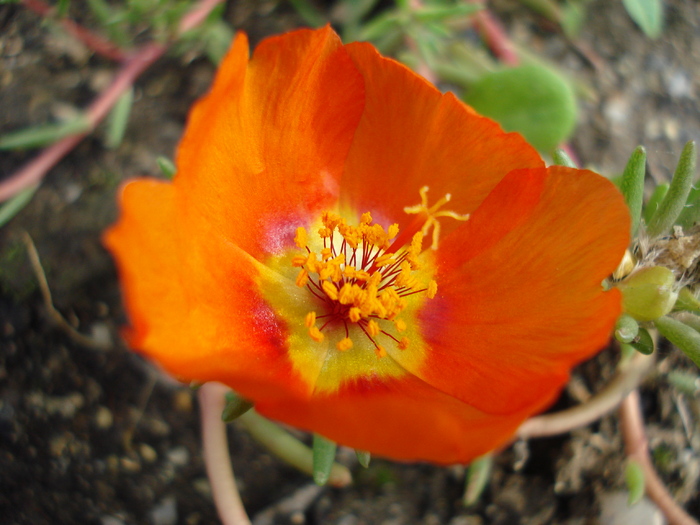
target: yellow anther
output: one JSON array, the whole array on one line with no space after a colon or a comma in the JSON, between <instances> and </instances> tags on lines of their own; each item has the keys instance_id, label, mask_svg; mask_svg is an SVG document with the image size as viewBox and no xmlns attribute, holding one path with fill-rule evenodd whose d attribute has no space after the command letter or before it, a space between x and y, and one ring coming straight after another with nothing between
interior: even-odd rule
<instances>
[{"instance_id":1,"label":"yellow anther","mask_svg":"<svg viewBox=\"0 0 700 525\"><path fill-rule=\"evenodd\" d=\"M305 256L297 255L299 256L294 256L292 260L292 266L295 267L301 267L305 265L309 257Z\"/></svg>"},{"instance_id":2,"label":"yellow anther","mask_svg":"<svg viewBox=\"0 0 700 525\"><path fill-rule=\"evenodd\" d=\"M408 338L407 337L403 337L399 342L398 345L399 349L404 350L406 350L408 347L410 342Z\"/></svg>"},{"instance_id":3,"label":"yellow anther","mask_svg":"<svg viewBox=\"0 0 700 525\"><path fill-rule=\"evenodd\" d=\"M332 257L332 250L329 248L323 248L321 251L321 260L326 261Z\"/></svg>"},{"instance_id":4,"label":"yellow anther","mask_svg":"<svg viewBox=\"0 0 700 525\"><path fill-rule=\"evenodd\" d=\"M321 285L323 290L330 299L334 301L338 299L338 290L336 286L332 283L328 281L323 281Z\"/></svg>"},{"instance_id":5,"label":"yellow anther","mask_svg":"<svg viewBox=\"0 0 700 525\"><path fill-rule=\"evenodd\" d=\"M308 236L305 227L298 227L296 230L296 234L294 238L295 245L299 248L303 248L307 246Z\"/></svg>"},{"instance_id":6,"label":"yellow anther","mask_svg":"<svg viewBox=\"0 0 700 525\"><path fill-rule=\"evenodd\" d=\"M349 311L348 312L348 317L351 322L357 323L362 318L361 311L358 307L351 307Z\"/></svg>"},{"instance_id":7,"label":"yellow anther","mask_svg":"<svg viewBox=\"0 0 700 525\"><path fill-rule=\"evenodd\" d=\"M305 265L309 272L315 273L318 272L318 262L316 258L316 254L315 252L311 252L308 256Z\"/></svg>"},{"instance_id":8,"label":"yellow anther","mask_svg":"<svg viewBox=\"0 0 700 525\"><path fill-rule=\"evenodd\" d=\"M360 222L360 224L364 224L369 225L372 221L372 217L370 212L366 212L361 215Z\"/></svg>"},{"instance_id":9,"label":"yellow anther","mask_svg":"<svg viewBox=\"0 0 700 525\"><path fill-rule=\"evenodd\" d=\"M353 285L349 283L345 283L340 289L338 295L338 299L340 303L345 305L352 304L360 289L357 285Z\"/></svg>"},{"instance_id":10,"label":"yellow anther","mask_svg":"<svg viewBox=\"0 0 700 525\"><path fill-rule=\"evenodd\" d=\"M331 237L333 233L332 229L325 227L321 227L318 231L319 236L324 239L327 238Z\"/></svg>"},{"instance_id":11,"label":"yellow anther","mask_svg":"<svg viewBox=\"0 0 700 525\"><path fill-rule=\"evenodd\" d=\"M399 333L404 332L407 328L406 322L401 319L395 319L394 323L396 328Z\"/></svg>"},{"instance_id":12,"label":"yellow anther","mask_svg":"<svg viewBox=\"0 0 700 525\"><path fill-rule=\"evenodd\" d=\"M426 292L426 296L430 299L434 298L437 292L437 283L435 280L431 280L429 284Z\"/></svg>"},{"instance_id":13,"label":"yellow anther","mask_svg":"<svg viewBox=\"0 0 700 525\"><path fill-rule=\"evenodd\" d=\"M367 324L366 328L368 333L371 337L375 337L379 334L380 330L379 326L377 322L373 320L370 320Z\"/></svg>"},{"instance_id":14,"label":"yellow anther","mask_svg":"<svg viewBox=\"0 0 700 525\"><path fill-rule=\"evenodd\" d=\"M365 282L369 280L371 276L368 271L362 270L357 270L354 274L354 278L359 281Z\"/></svg>"},{"instance_id":15,"label":"yellow anther","mask_svg":"<svg viewBox=\"0 0 700 525\"><path fill-rule=\"evenodd\" d=\"M324 339L324 334L320 331L318 327L314 326L313 326L309 328L308 332L311 339L317 342L322 342Z\"/></svg>"},{"instance_id":16,"label":"yellow anther","mask_svg":"<svg viewBox=\"0 0 700 525\"><path fill-rule=\"evenodd\" d=\"M344 277L348 279L353 279L355 276L356 271L357 271L355 267L351 266L345 266L343 273Z\"/></svg>"},{"instance_id":17,"label":"yellow anther","mask_svg":"<svg viewBox=\"0 0 700 525\"><path fill-rule=\"evenodd\" d=\"M376 258L375 263L375 267L380 268L392 264L396 262L394 258L392 253L386 253Z\"/></svg>"},{"instance_id":18,"label":"yellow anther","mask_svg":"<svg viewBox=\"0 0 700 525\"><path fill-rule=\"evenodd\" d=\"M338 342L336 346L339 351L346 351L352 348L353 347L353 343L351 339L347 337Z\"/></svg>"},{"instance_id":19,"label":"yellow anther","mask_svg":"<svg viewBox=\"0 0 700 525\"><path fill-rule=\"evenodd\" d=\"M390 226L389 226L387 234L388 239L393 239L397 235L399 231L399 225L395 223Z\"/></svg>"},{"instance_id":20,"label":"yellow anther","mask_svg":"<svg viewBox=\"0 0 700 525\"><path fill-rule=\"evenodd\" d=\"M316 321L316 312L312 311L309 311L305 317L305 327L310 328L314 326Z\"/></svg>"},{"instance_id":21,"label":"yellow anther","mask_svg":"<svg viewBox=\"0 0 700 525\"><path fill-rule=\"evenodd\" d=\"M382 358L386 356L388 354L387 353L383 346L379 345L378 344L375 348L375 354L376 354L378 358Z\"/></svg>"},{"instance_id":22,"label":"yellow anther","mask_svg":"<svg viewBox=\"0 0 700 525\"><path fill-rule=\"evenodd\" d=\"M307 285L309 278L309 274L307 270L306 269L302 269L297 276L295 283L298 287L303 287Z\"/></svg>"}]
</instances>

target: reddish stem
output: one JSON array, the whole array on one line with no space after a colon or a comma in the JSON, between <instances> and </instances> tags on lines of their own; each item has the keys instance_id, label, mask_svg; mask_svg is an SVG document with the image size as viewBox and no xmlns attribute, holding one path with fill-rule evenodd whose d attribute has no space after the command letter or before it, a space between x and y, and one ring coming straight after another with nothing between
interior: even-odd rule
<instances>
[{"instance_id":1,"label":"reddish stem","mask_svg":"<svg viewBox=\"0 0 700 525\"><path fill-rule=\"evenodd\" d=\"M644 473L646 494L659 508L668 520L669 525L699 525L697 521L685 512L674 500L654 469L648 450L648 443L645 432L638 391L634 390L623 401L620 408L620 422L628 457L637 461L642 468Z\"/></svg>"},{"instance_id":2,"label":"reddish stem","mask_svg":"<svg viewBox=\"0 0 700 525\"><path fill-rule=\"evenodd\" d=\"M168 45L150 43L141 47L128 56L111 85L87 108L86 115L92 129L106 116L120 97L146 69L166 52ZM0 202L9 199L20 191L39 182L51 168L55 165L83 139L90 131L65 137L44 150L36 157L19 170L0 182ZM196 7L182 18L179 27L179 34L195 27L205 19L214 7L224 0L202 0ZM23 0L34 5L36 9L42 9L40 0Z\"/></svg>"},{"instance_id":3,"label":"reddish stem","mask_svg":"<svg viewBox=\"0 0 700 525\"><path fill-rule=\"evenodd\" d=\"M519 59L510 40L501 25L491 14L488 10L483 9L475 14L475 23L485 41L495 56L499 58L505 64L511 66L515 66L519 64Z\"/></svg>"},{"instance_id":4,"label":"reddish stem","mask_svg":"<svg viewBox=\"0 0 700 525\"><path fill-rule=\"evenodd\" d=\"M91 50L111 60L122 62L128 59L130 55L111 42L83 27L72 20L67 18L60 18L59 22L67 32L82 42ZM40 0L22 0L22 4L32 11L44 17L52 17L56 9Z\"/></svg>"}]
</instances>

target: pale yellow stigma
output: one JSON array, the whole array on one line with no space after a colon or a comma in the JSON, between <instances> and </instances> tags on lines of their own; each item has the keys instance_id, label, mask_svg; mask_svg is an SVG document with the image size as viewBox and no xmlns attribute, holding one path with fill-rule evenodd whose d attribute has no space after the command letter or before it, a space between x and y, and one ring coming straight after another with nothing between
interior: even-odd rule
<instances>
[{"instance_id":1,"label":"pale yellow stigma","mask_svg":"<svg viewBox=\"0 0 700 525\"><path fill-rule=\"evenodd\" d=\"M437 219L441 217L448 217L460 221L465 221L469 219L469 214L458 214L451 210L437 211L451 200L451 194L447 193L431 207L428 206L428 199L427 194L429 190L429 186L423 186L419 191L421 202L420 204L404 208L404 213L413 214L425 213L427 218L422 230L423 235L427 235L428 231L432 228L432 239L431 250L437 250L441 226Z\"/></svg>"}]
</instances>

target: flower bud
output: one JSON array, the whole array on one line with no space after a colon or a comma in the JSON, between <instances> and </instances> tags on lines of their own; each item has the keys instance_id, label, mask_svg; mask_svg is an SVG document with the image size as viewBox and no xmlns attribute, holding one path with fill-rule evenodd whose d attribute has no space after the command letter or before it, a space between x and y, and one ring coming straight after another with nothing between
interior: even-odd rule
<instances>
[{"instance_id":1,"label":"flower bud","mask_svg":"<svg viewBox=\"0 0 700 525\"><path fill-rule=\"evenodd\" d=\"M617 285L623 295L623 311L638 321L651 321L667 314L672 310L679 294L675 289L675 277L672 271L664 267L657 266L643 268L634 273Z\"/></svg>"}]
</instances>

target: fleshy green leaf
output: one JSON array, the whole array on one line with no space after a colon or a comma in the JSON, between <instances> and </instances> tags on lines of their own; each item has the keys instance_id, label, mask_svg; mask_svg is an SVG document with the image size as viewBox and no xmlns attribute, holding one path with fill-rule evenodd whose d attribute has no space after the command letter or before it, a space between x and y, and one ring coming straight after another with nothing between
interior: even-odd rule
<instances>
[{"instance_id":1,"label":"fleshy green leaf","mask_svg":"<svg viewBox=\"0 0 700 525\"><path fill-rule=\"evenodd\" d=\"M643 217L646 224L648 224L666 195L670 186L668 183L661 183L654 190L648 201L643 213Z\"/></svg>"},{"instance_id":2,"label":"fleshy green leaf","mask_svg":"<svg viewBox=\"0 0 700 525\"><path fill-rule=\"evenodd\" d=\"M630 16L644 32L647 36L654 39L659 37L662 31L663 23L663 7L662 0L623 0L623 4Z\"/></svg>"},{"instance_id":3,"label":"fleshy green leaf","mask_svg":"<svg viewBox=\"0 0 700 525\"><path fill-rule=\"evenodd\" d=\"M250 410L239 418L236 423L244 427L250 435L264 446L274 455L303 472L312 475L314 474L313 450L274 423L259 415L254 410ZM339 463L333 463L328 481L331 486L338 487L346 486L351 483L352 477L348 469Z\"/></svg>"},{"instance_id":4,"label":"fleshy green leaf","mask_svg":"<svg viewBox=\"0 0 700 525\"><path fill-rule=\"evenodd\" d=\"M131 87L120 97L110 113L105 143L106 147L112 149L117 148L121 143L125 133L133 103L134 95L133 87Z\"/></svg>"},{"instance_id":5,"label":"fleshy green leaf","mask_svg":"<svg viewBox=\"0 0 700 525\"><path fill-rule=\"evenodd\" d=\"M477 503L489 480L492 468L493 458L489 453L474 460L470 465L467 474L467 484L463 500L466 507L471 506Z\"/></svg>"},{"instance_id":6,"label":"fleshy green leaf","mask_svg":"<svg viewBox=\"0 0 700 525\"><path fill-rule=\"evenodd\" d=\"M355 451L358 461L362 467L367 468L369 467L370 462L371 458L371 454L369 452L360 450L355 450Z\"/></svg>"},{"instance_id":7,"label":"fleshy green leaf","mask_svg":"<svg viewBox=\"0 0 700 525\"><path fill-rule=\"evenodd\" d=\"M225 405L222 414L222 420L225 422L231 422L238 418L254 407L252 403L233 392L230 391L225 394Z\"/></svg>"},{"instance_id":8,"label":"fleshy green leaf","mask_svg":"<svg viewBox=\"0 0 700 525\"><path fill-rule=\"evenodd\" d=\"M700 367L700 333L682 322L670 317L662 317L654 321L655 325L659 332L672 343L686 354L696 365Z\"/></svg>"},{"instance_id":9,"label":"fleshy green leaf","mask_svg":"<svg viewBox=\"0 0 700 525\"><path fill-rule=\"evenodd\" d=\"M674 310L692 311L693 312L700 313L700 301L686 286L679 291L678 298L674 306Z\"/></svg>"},{"instance_id":10,"label":"fleshy green leaf","mask_svg":"<svg viewBox=\"0 0 700 525\"><path fill-rule=\"evenodd\" d=\"M81 117L65 123L57 124L47 124L23 129L0 136L0 150L19 149L25 149L39 147L53 143L67 136L84 133L91 130L91 126L89 120L85 117Z\"/></svg>"},{"instance_id":11,"label":"fleshy green leaf","mask_svg":"<svg viewBox=\"0 0 700 525\"><path fill-rule=\"evenodd\" d=\"M559 166L563 166L571 168L576 168L578 167L570 157L563 149L558 148L554 150L553 155L552 154L554 164Z\"/></svg>"},{"instance_id":12,"label":"fleshy green leaf","mask_svg":"<svg viewBox=\"0 0 700 525\"><path fill-rule=\"evenodd\" d=\"M336 443L318 434L314 434L313 441L313 477L316 484L322 486L328 482L335 457L337 447Z\"/></svg>"},{"instance_id":13,"label":"fleshy green leaf","mask_svg":"<svg viewBox=\"0 0 700 525\"><path fill-rule=\"evenodd\" d=\"M0 206L0 227L4 226L9 221L30 202L38 187L38 185L24 189L9 200Z\"/></svg>"},{"instance_id":14,"label":"fleshy green leaf","mask_svg":"<svg viewBox=\"0 0 700 525\"><path fill-rule=\"evenodd\" d=\"M690 141L685 146L682 152L668 191L647 226L647 233L652 237L666 233L673 225L685 207L692 185L695 172L697 153L694 141Z\"/></svg>"},{"instance_id":15,"label":"fleshy green leaf","mask_svg":"<svg viewBox=\"0 0 700 525\"><path fill-rule=\"evenodd\" d=\"M654 343L653 339L647 330L643 328L639 328L638 334L636 338L631 342L627 344L623 344L623 346L629 346L639 353L646 355L651 355L654 350Z\"/></svg>"},{"instance_id":16,"label":"fleshy green leaf","mask_svg":"<svg viewBox=\"0 0 700 525\"><path fill-rule=\"evenodd\" d=\"M631 506L639 502L644 495L645 489L645 478L643 469L637 461L633 459L628 459L625 471L625 480L629 494L628 501L628 505Z\"/></svg>"},{"instance_id":17,"label":"fleshy green leaf","mask_svg":"<svg viewBox=\"0 0 700 525\"><path fill-rule=\"evenodd\" d=\"M643 203L646 156L646 152L643 146L638 146L630 157L622 176L621 186L621 190L630 211L631 221L631 233L633 237L636 233L640 222Z\"/></svg>"},{"instance_id":18,"label":"fleshy green leaf","mask_svg":"<svg viewBox=\"0 0 700 525\"><path fill-rule=\"evenodd\" d=\"M177 169L174 163L169 159L165 157L161 156L156 159L158 165L162 172L167 178L172 179L176 173Z\"/></svg>"},{"instance_id":19,"label":"fleshy green leaf","mask_svg":"<svg viewBox=\"0 0 700 525\"><path fill-rule=\"evenodd\" d=\"M518 131L536 148L541 151L550 151L568 138L575 125L577 112L575 95L570 84L554 71L541 65L532 64L515 67L487 74L475 83L465 96L464 100L482 114L498 121L506 131Z\"/></svg>"}]
</instances>

